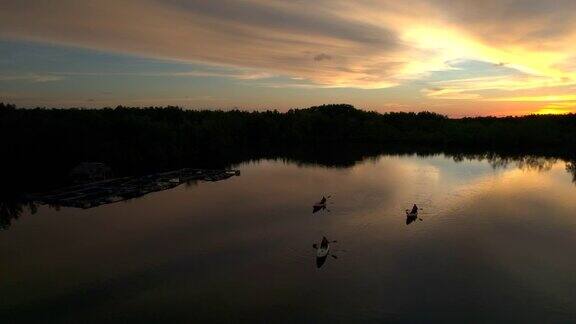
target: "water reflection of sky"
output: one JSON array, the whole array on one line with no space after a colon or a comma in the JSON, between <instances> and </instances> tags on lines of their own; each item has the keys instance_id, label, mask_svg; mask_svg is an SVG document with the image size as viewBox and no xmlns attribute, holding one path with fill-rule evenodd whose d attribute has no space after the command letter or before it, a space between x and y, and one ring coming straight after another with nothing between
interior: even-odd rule
<instances>
[{"instance_id":1,"label":"water reflection of sky","mask_svg":"<svg viewBox=\"0 0 576 324\"><path fill-rule=\"evenodd\" d=\"M563 162L552 163L547 171L513 165L495 168L485 161L465 160L459 163L442 156L424 158L386 156L343 169L303 166L271 160L241 164L242 175L226 181L183 186L135 200L87 210L41 208L36 215L25 215L0 236L0 258L2 262L1 296L12 296L0 308L0 313L39 319L45 314L60 320L83 318L194 320L258 320L262 321L307 320L493 321L498 320L560 321L571 319L576 312L576 262L571 252L576 243L575 188ZM312 245L324 236L339 242L333 245L339 259L328 259L321 269L316 269ZM406 226L404 211L414 203L420 205L422 221ZM332 195L327 211L311 214L311 205L325 195Z\"/></svg>"}]
</instances>

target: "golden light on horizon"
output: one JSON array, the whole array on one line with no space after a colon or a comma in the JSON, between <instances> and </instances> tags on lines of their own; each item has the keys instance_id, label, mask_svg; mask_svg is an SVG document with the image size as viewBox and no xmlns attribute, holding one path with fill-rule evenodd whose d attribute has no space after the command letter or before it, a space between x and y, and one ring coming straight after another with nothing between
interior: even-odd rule
<instances>
[{"instance_id":1,"label":"golden light on horizon","mask_svg":"<svg viewBox=\"0 0 576 324\"><path fill-rule=\"evenodd\" d=\"M554 105L550 106L547 106L542 108L535 112L535 114L540 115L557 115L574 113L574 109L566 108L555 107Z\"/></svg>"},{"instance_id":2,"label":"golden light on horizon","mask_svg":"<svg viewBox=\"0 0 576 324\"><path fill-rule=\"evenodd\" d=\"M531 96L505 97L501 98L494 98L489 100L494 101L501 101L522 102L555 102L556 105L566 105L571 103L569 102L576 101L576 95L572 94L568 94L566 95L553 95Z\"/></svg>"}]
</instances>

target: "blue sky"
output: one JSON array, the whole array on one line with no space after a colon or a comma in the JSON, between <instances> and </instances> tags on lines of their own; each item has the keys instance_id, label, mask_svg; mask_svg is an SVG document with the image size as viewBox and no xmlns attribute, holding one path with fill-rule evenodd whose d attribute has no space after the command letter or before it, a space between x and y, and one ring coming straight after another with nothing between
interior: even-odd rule
<instances>
[{"instance_id":1,"label":"blue sky","mask_svg":"<svg viewBox=\"0 0 576 324\"><path fill-rule=\"evenodd\" d=\"M305 81L279 76L256 75L252 78L250 70L215 65L197 64L176 60L158 59L86 49L55 44L11 40L0 42L0 64L2 92L7 100L26 107L44 106L49 107L97 107L123 105L145 106L152 105L179 105L190 108L229 109L238 107L245 109L286 109L333 102L360 101L369 106L370 100L379 100L383 94L389 99L401 100L401 93L422 86L416 83L392 90L386 89L324 88ZM391 104L387 106L396 110L411 109L400 104Z\"/></svg>"}]
</instances>

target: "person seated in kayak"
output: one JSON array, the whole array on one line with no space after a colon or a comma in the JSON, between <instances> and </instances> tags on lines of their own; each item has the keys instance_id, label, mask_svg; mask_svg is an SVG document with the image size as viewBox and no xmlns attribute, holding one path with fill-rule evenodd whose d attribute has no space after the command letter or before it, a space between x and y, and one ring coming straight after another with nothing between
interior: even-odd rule
<instances>
[{"instance_id":1,"label":"person seated in kayak","mask_svg":"<svg viewBox=\"0 0 576 324\"><path fill-rule=\"evenodd\" d=\"M410 213L412 214L416 214L418 212L418 208L416 204L414 204Z\"/></svg>"},{"instance_id":2,"label":"person seated in kayak","mask_svg":"<svg viewBox=\"0 0 576 324\"><path fill-rule=\"evenodd\" d=\"M322 237L324 238L322 239L320 247L322 248L326 248L327 247L329 242L326 237Z\"/></svg>"}]
</instances>

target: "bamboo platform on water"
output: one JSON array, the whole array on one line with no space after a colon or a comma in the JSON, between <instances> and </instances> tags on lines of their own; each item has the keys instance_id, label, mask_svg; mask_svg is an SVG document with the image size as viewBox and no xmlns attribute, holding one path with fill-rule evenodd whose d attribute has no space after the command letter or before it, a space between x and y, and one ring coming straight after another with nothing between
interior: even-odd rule
<instances>
[{"instance_id":1,"label":"bamboo platform on water","mask_svg":"<svg viewBox=\"0 0 576 324\"><path fill-rule=\"evenodd\" d=\"M140 176L118 178L83 184L66 187L45 193L30 195L29 199L35 203L63 207L73 207L86 209L139 197L143 196L149 193L173 188L190 181L218 181L227 179L231 177L240 175L240 170L218 170L190 169L189 168Z\"/></svg>"}]
</instances>

